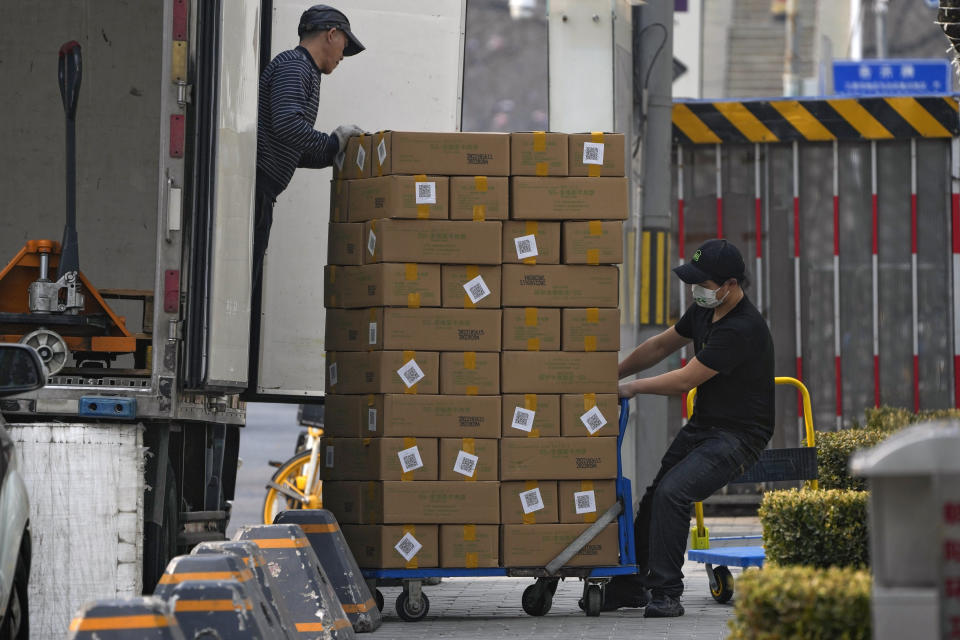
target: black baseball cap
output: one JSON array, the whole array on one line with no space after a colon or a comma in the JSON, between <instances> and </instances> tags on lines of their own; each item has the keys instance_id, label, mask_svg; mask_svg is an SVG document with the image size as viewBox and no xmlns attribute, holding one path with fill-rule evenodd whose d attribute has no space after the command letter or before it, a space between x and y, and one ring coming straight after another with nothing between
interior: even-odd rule
<instances>
[{"instance_id":1,"label":"black baseball cap","mask_svg":"<svg viewBox=\"0 0 960 640\"><path fill-rule=\"evenodd\" d=\"M745 274L745 265L739 250L731 243L723 239L712 239L702 244L697 250L690 261L673 269L680 279L687 284L699 284L708 280L721 284L732 277L742 281Z\"/></svg>"},{"instance_id":2,"label":"black baseball cap","mask_svg":"<svg viewBox=\"0 0 960 640\"><path fill-rule=\"evenodd\" d=\"M365 50L365 47L350 30L350 23L346 16L340 11L327 5L318 4L311 7L302 14L298 28L298 35L301 39L306 32L325 30L335 28L341 31L346 35L348 42L343 52L343 56L352 56Z\"/></svg>"}]
</instances>

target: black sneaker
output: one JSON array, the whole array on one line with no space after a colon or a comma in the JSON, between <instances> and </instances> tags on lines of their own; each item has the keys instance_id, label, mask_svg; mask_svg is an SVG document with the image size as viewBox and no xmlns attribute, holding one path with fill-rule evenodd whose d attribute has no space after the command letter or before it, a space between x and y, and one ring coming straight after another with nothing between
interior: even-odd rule
<instances>
[{"instance_id":1,"label":"black sneaker","mask_svg":"<svg viewBox=\"0 0 960 640\"><path fill-rule=\"evenodd\" d=\"M658 594L653 599L646 607L644 613L644 617L649 618L678 617L684 615L684 609L680 603L679 599L668 595Z\"/></svg>"}]
</instances>

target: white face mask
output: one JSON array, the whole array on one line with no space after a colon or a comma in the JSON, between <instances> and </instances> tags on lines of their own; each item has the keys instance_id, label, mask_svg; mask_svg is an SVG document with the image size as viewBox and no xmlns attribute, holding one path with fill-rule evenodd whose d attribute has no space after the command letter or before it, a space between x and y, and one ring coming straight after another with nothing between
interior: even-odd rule
<instances>
[{"instance_id":1,"label":"white face mask","mask_svg":"<svg viewBox=\"0 0 960 640\"><path fill-rule=\"evenodd\" d=\"M719 300L716 295L718 290L712 290L696 284L692 286L692 295L695 302L698 306L711 309L720 306L729 294L729 291Z\"/></svg>"}]
</instances>

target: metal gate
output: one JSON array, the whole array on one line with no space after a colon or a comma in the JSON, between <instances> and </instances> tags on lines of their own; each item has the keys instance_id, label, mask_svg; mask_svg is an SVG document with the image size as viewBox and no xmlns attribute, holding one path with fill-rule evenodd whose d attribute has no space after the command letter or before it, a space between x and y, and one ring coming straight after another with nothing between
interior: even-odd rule
<instances>
[{"instance_id":1,"label":"metal gate","mask_svg":"<svg viewBox=\"0 0 960 640\"><path fill-rule=\"evenodd\" d=\"M958 188L960 149L957 100L952 97L901 97L852 99L676 103L673 112L675 225L680 262L702 242L713 237L727 237L742 250L753 283L747 293L766 317L774 337L777 375L794 375L806 383L813 398L815 424L821 431L862 419L864 408L886 404L919 410L960 406L960 314L960 218ZM777 425L797 421L797 430L779 429L773 446L798 446L801 429L797 400L778 397ZM683 310L689 297L674 277L671 286L679 288L673 315Z\"/></svg>"}]
</instances>

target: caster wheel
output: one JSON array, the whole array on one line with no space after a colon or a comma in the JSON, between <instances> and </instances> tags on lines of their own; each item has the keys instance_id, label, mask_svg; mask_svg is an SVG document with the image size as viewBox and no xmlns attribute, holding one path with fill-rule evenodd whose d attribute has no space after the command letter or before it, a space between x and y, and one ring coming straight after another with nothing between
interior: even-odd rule
<instances>
[{"instance_id":1,"label":"caster wheel","mask_svg":"<svg viewBox=\"0 0 960 640\"><path fill-rule=\"evenodd\" d=\"M375 589L374 596L375 602L378 609L382 612L384 608L384 597L382 593L379 589Z\"/></svg>"},{"instance_id":2,"label":"caster wheel","mask_svg":"<svg viewBox=\"0 0 960 640\"><path fill-rule=\"evenodd\" d=\"M524 590L521 603L524 611L529 615L538 617L546 615L552 607L552 600L553 594L550 589L549 585L544 584L539 580Z\"/></svg>"},{"instance_id":3,"label":"caster wheel","mask_svg":"<svg viewBox=\"0 0 960 640\"><path fill-rule=\"evenodd\" d=\"M396 612L401 619L408 622L416 622L422 620L427 614L429 610L429 601L426 594L421 593L421 600L419 608L413 608L412 604L409 599L406 592L401 592L396 601Z\"/></svg>"},{"instance_id":4,"label":"caster wheel","mask_svg":"<svg viewBox=\"0 0 960 640\"><path fill-rule=\"evenodd\" d=\"M710 587L711 596L719 603L726 603L731 599L734 593L734 580L732 574L726 566L720 566L713 569L713 573L717 584L717 588Z\"/></svg>"},{"instance_id":5,"label":"caster wheel","mask_svg":"<svg viewBox=\"0 0 960 640\"><path fill-rule=\"evenodd\" d=\"M591 584L586 588L584 607L585 612L588 617L597 617L600 615L602 599L602 594L601 587L595 584Z\"/></svg>"}]
</instances>

